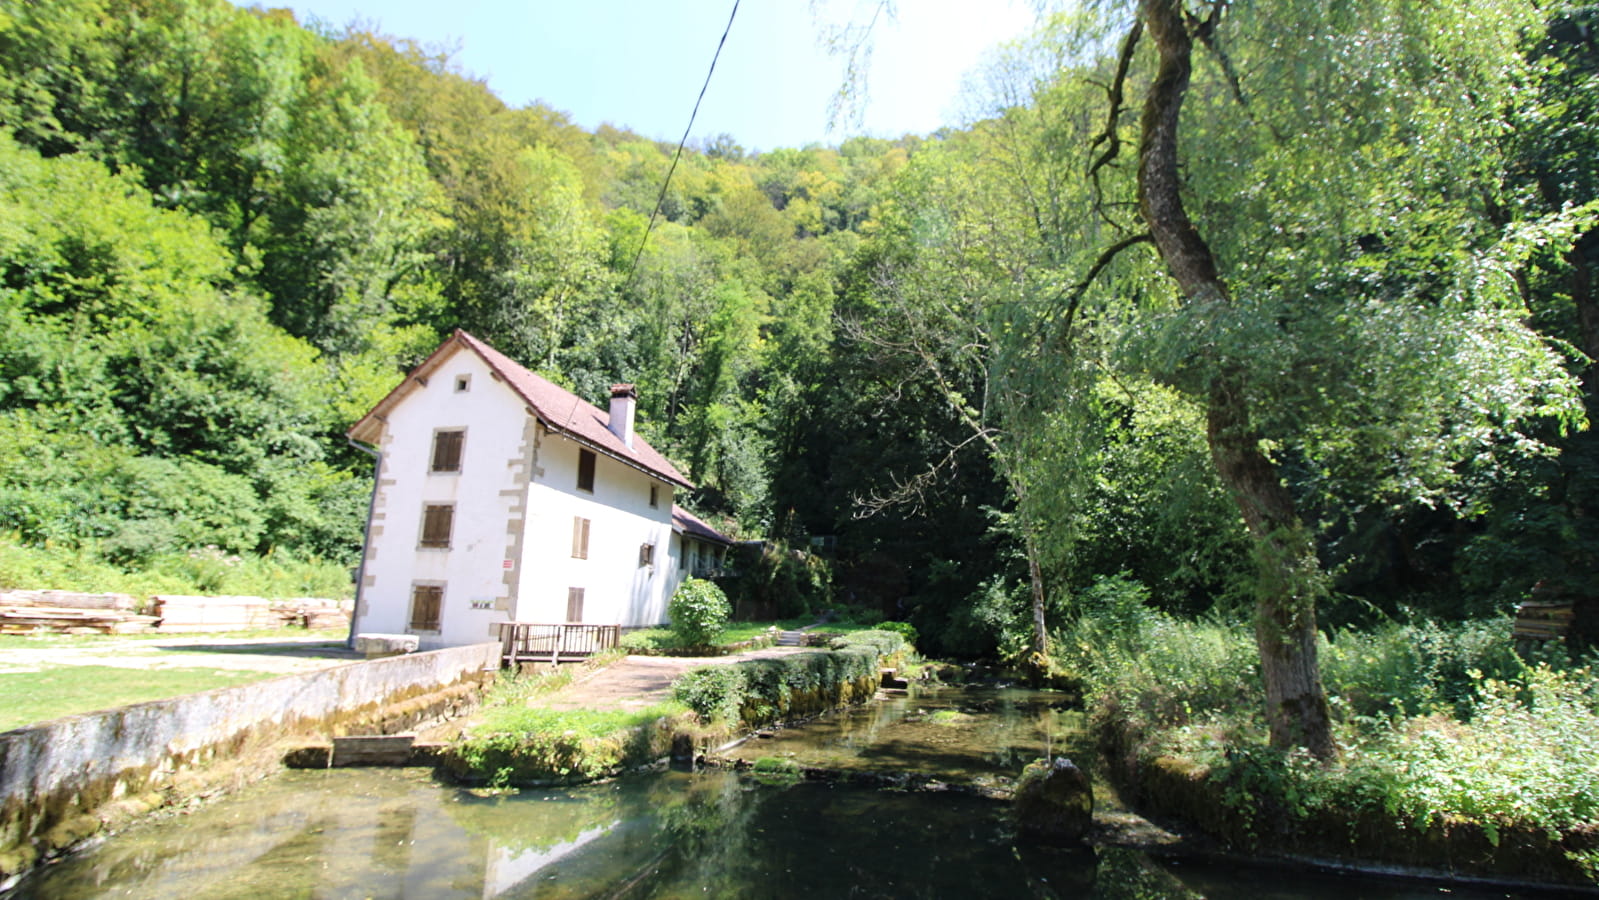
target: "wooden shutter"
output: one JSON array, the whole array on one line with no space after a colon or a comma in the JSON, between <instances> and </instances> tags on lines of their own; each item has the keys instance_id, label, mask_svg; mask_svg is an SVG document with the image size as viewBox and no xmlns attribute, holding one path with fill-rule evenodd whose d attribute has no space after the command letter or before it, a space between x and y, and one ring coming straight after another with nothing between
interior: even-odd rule
<instances>
[{"instance_id":1,"label":"wooden shutter","mask_svg":"<svg viewBox=\"0 0 1599 900\"><path fill-rule=\"evenodd\" d=\"M429 504L424 507L424 517L420 542L420 546L432 548L449 548L453 521L453 504Z\"/></svg>"},{"instance_id":2,"label":"wooden shutter","mask_svg":"<svg viewBox=\"0 0 1599 900\"><path fill-rule=\"evenodd\" d=\"M440 629L443 585L413 585L413 594L411 608L410 629L415 630L424 630L435 631Z\"/></svg>"},{"instance_id":3,"label":"wooden shutter","mask_svg":"<svg viewBox=\"0 0 1599 900\"><path fill-rule=\"evenodd\" d=\"M569 587L566 617L566 621L570 623L582 622L583 617L583 608L585 596L585 589L580 587Z\"/></svg>"},{"instance_id":4,"label":"wooden shutter","mask_svg":"<svg viewBox=\"0 0 1599 900\"><path fill-rule=\"evenodd\" d=\"M435 432L434 439L431 472L459 472L461 468L461 453L465 431L457 430Z\"/></svg>"},{"instance_id":5,"label":"wooden shutter","mask_svg":"<svg viewBox=\"0 0 1599 900\"><path fill-rule=\"evenodd\" d=\"M594 491L596 457L594 453L585 449L579 449L579 456L577 484L578 489L589 492Z\"/></svg>"},{"instance_id":6,"label":"wooden shutter","mask_svg":"<svg viewBox=\"0 0 1599 900\"><path fill-rule=\"evenodd\" d=\"M572 545L572 558L587 559L588 555L590 528L590 520L582 517L574 517L574 523Z\"/></svg>"},{"instance_id":7,"label":"wooden shutter","mask_svg":"<svg viewBox=\"0 0 1599 900\"><path fill-rule=\"evenodd\" d=\"M640 567L653 565L655 548L653 544L645 543L640 546L639 557L639 563Z\"/></svg>"}]
</instances>

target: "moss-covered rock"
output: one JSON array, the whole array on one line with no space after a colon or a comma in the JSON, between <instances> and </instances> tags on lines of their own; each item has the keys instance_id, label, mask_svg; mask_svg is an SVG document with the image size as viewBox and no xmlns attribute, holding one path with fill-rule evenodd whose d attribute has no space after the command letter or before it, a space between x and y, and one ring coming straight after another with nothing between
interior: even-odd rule
<instances>
[{"instance_id":1,"label":"moss-covered rock","mask_svg":"<svg viewBox=\"0 0 1599 900\"><path fill-rule=\"evenodd\" d=\"M1029 764L1017 781L1013 804L1019 835L1025 839L1059 845L1073 844L1082 841L1092 824L1093 814L1092 786L1087 775L1068 759L1057 758L1052 761L1038 760Z\"/></svg>"}]
</instances>

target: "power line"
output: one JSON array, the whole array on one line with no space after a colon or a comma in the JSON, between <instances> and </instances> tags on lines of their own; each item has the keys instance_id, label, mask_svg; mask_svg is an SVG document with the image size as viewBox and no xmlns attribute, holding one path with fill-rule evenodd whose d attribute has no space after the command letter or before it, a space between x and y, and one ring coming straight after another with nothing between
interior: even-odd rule
<instances>
[{"instance_id":1,"label":"power line","mask_svg":"<svg viewBox=\"0 0 1599 900\"><path fill-rule=\"evenodd\" d=\"M621 292L625 295L636 277L638 264L663 204L670 183L703 99L739 7L739 0L734 0L732 9L712 60L704 82L694 105L688 124L678 145L640 244L630 267L629 279Z\"/></svg>"}]
</instances>

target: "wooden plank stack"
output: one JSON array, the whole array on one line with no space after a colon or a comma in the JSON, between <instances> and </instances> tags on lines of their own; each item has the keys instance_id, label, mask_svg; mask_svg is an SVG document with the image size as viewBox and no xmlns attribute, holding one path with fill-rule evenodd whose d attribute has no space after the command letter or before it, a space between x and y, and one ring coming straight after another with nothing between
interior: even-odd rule
<instances>
[{"instance_id":1,"label":"wooden plank stack","mask_svg":"<svg viewBox=\"0 0 1599 900\"><path fill-rule=\"evenodd\" d=\"M0 592L0 634L126 634L155 630L178 633L234 631L292 626L329 630L349 627L349 603L315 597L270 601L259 597L159 595L153 598L153 615L138 615L139 601L130 595L18 590Z\"/></svg>"},{"instance_id":2,"label":"wooden plank stack","mask_svg":"<svg viewBox=\"0 0 1599 900\"><path fill-rule=\"evenodd\" d=\"M1514 640L1550 640L1564 638L1570 629L1576 605L1572 602L1526 601L1518 605L1512 636Z\"/></svg>"},{"instance_id":3,"label":"wooden plank stack","mask_svg":"<svg viewBox=\"0 0 1599 900\"><path fill-rule=\"evenodd\" d=\"M348 626L348 612L338 601L315 598L298 598L289 600L271 601L258 597L159 595L155 598L157 612L161 619L160 629L165 632L210 632L273 628L294 625L315 629L339 628Z\"/></svg>"},{"instance_id":4,"label":"wooden plank stack","mask_svg":"<svg viewBox=\"0 0 1599 900\"><path fill-rule=\"evenodd\" d=\"M136 614L137 601L127 594L94 594L60 591L20 591L0 591L0 634L64 633L69 634L120 634L150 631L158 621L157 617Z\"/></svg>"}]
</instances>

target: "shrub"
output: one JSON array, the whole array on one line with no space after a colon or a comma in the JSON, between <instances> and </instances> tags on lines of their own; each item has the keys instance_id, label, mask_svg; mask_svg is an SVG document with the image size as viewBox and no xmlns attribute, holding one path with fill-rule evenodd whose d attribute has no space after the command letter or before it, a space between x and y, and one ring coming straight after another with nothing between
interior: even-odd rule
<instances>
[{"instance_id":1,"label":"shrub","mask_svg":"<svg viewBox=\"0 0 1599 900\"><path fill-rule=\"evenodd\" d=\"M673 631L686 646L709 646L717 643L731 615L731 606L721 588L706 580L690 578L678 586L669 603L668 614Z\"/></svg>"},{"instance_id":2,"label":"shrub","mask_svg":"<svg viewBox=\"0 0 1599 900\"><path fill-rule=\"evenodd\" d=\"M868 697L877 689L881 658L904 651L904 640L894 632L861 632L836 640L834 650L793 654L775 658L746 660L732 665L704 667L687 672L674 683L674 697L695 712L704 722L723 721L735 724L757 724L782 718L812 714Z\"/></svg>"},{"instance_id":3,"label":"shrub","mask_svg":"<svg viewBox=\"0 0 1599 900\"><path fill-rule=\"evenodd\" d=\"M911 623L895 621L883 621L877 625L878 630L890 631L900 634L907 645L915 645L919 636L917 629Z\"/></svg>"},{"instance_id":4,"label":"shrub","mask_svg":"<svg viewBox=\"0 0 1599 900\"><path fill-rule=\"evenodd\" d=\"M908 648L907 640L900 632L892 630L869 630L849 633L841 635L830 642L830 647L836 650L859 648L868 648L874 651L878 657L888 658L900 655Z\"/></svg>"},{"instance_id":5,"label":"shrub","mask_svg":"<svg viewBox=\"0 0 1599 900\"><path fill-rule=\"evenodd\" d=\"M702 667L685 673L673 683L673 696L706 722L719 721L738 722L745 695L746 682L744 669L736 665Z\"/></svg>"},{"instance_id":6,"label":"shrub","mask_svg":"<svg viewBox=\"0 0 1599 900\"><path fill-rule=\"evenodd\" d=\"M663 755L670 735L672 718L682 715L682 708L673 704L665 704L637 711L559 711L522 706L501 707L493 724L478 727L471 735L451 745L445 763L457 775L491 780L496 786L552 780L566 782L593 780L627 766L647 764Z\"/></svg>"}]
</instances>

